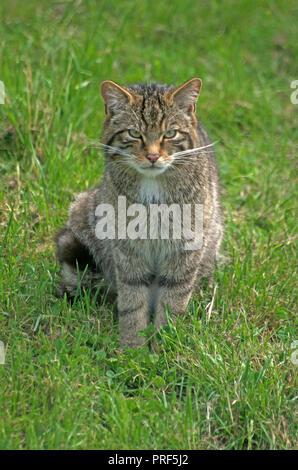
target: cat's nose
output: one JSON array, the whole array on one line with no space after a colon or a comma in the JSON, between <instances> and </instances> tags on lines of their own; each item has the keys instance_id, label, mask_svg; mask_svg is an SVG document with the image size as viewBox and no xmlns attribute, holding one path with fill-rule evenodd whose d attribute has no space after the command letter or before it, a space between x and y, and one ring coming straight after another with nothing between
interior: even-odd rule
<instances>
[{"instance_id":1,"label":"cat's nose","mask_svg":"<svg viewBox=\"0 0 298 470\"><path fill-rule=\"evenodd\" d=\"M154 163L159 159L160 155L156 153L150 153L146 155L146 157L150 162Z\"/></svg>"}]
</instances>

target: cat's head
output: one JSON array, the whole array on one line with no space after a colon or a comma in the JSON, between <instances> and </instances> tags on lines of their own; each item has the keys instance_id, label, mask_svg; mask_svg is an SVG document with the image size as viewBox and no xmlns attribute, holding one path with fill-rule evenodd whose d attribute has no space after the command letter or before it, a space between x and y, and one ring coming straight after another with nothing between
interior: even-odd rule
<instances>
[{"instance_id":1,"label":"cat's head","mask_svg":"<svg viewBox=\"0 0 298 470\"><path fill-rule=\"evenodd\" d=\"M195 115L195 109L201 86L200 78L194 78L177 87L157 84L147 85L142 84L124 87L110 81L104 81L101 86L101 92L104 102L106 115L103 126L102 143L106 151L108 161L127 165L145 176L154 177L165 172L168 168L182 163L187 156L181 152L198 147L197 121Z\"/></svg>"}]
</instances>

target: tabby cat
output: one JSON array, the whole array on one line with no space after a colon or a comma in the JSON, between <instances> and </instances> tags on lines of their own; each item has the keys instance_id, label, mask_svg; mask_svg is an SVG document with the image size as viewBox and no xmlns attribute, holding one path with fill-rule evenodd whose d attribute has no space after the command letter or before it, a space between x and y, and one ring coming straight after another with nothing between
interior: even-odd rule
<instances>
[{"instance_id":1,"label":"tabby cat","mask_svg":"<svg viewBox=\"0 0 298 470\"><path fill-rule=\"evenodd\" d=\"M204 277L211 282L213 277L215 261L219 258L219 254L223 231L218 174L214 153L206 132L198 122L195 115L196 105L201 86L201 79L195 78L177 87L160 84L139 84L123 87L111 81L103 81L101 88L105 111L101 144L105 151L105 171L100 185L79 195L71 206L67 226L57 234L56 239L59 260L62 265L62 289L71 297L75 295L79 283L82 288L90 285L96 288L103 279L106 285L117 296L117 309L119 316L120 339L122 346L138 348L146 339L138 334L153 320L157 330L167 322L167 309L174 319L185 311L191 295ZM175 238L172 230L168 239L158 236L153 239L141 237L133 239L116 235L123 229L120 222L128 225L130 218L119 211L119 196L125 196L127 208L133 204L141 204L149 210L153 205L201 205L203 218L203 239L201 249L185 250L185 237ZM114 209L116 224L115 236L106 238L97 236L97 207L108 205ZM191 228L195 224L192 215Z\"/></svg>"}]
</instances>

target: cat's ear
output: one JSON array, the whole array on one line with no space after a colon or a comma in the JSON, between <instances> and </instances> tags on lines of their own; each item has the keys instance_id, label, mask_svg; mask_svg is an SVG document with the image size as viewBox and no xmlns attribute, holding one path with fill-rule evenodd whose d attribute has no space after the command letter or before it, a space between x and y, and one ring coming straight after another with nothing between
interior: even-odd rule
<instances>
[{"instance_id":1,"label":"cat's ear","mask_svg":"<svg viewBox=\"0 0 298 470\"><path fill-rule=\"evenodd\" d=\"M197 99L198 99L202 83L202 80L199 78L193 78L184 83L176 88L170 92L168 97L173 104L173 102L178 106L186 111L195 112Z\"/></svg>"},{"instance_id":2,"label":"cat's ear","mask_svg":"<svg viewBox=\"0 0 298 470\"><path fill-rule=\"evenodd\" d=\"M105 107L105 111L106 115L110 110L115 110L120 108L124 106L123 105L134 102L134 94L127 89L121 86L110 80L107 80L101 83L101 94L103 98Z\"/></svg>"}]
</instances>

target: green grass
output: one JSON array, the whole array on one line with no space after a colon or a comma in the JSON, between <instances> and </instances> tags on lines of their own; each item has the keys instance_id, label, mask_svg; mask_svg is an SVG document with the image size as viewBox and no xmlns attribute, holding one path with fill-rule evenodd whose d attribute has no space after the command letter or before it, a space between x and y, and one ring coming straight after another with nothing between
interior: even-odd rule
<instances>
[{"instance_id":1,"label":"green grass","mask_svg":"<svg viewBox=\"0 0 298 470\"><path fill-rule=\"evenodd\" d=\"M290 103L291 81L298 79L297 58L297 1L169 1L157 2L124 0L60 2L10 0L0 5L0 78L6 87L6 104L0 106L0 225L1 229L0 266L0 337L6 348L6 364L0 366L1 387L0 448L6 449L294 449L296 442L295 414L296 370L291 360L291 345L295 338L295 197L294 177L297 142L297 105ZM203 86L198 105L198 115L209 131L212 140L218 140L217 155L222 180L225 223L224 252L228 260L216 279L217 289L200 293L191 303L188 311L175 327L171 323L161 332L159 354L151 354L148 349L119 352L117 326L108 305L97 306L86 294L72 305L56 296L60 270L55 258L54 233L66 222L69 205L75 195L99 182L103 167L103 155L95 149L84 151L87 140L100 137L103 108L98 85L106 78L123 84L139 81L157 81L179 84L194 76L203 78Z\"/></svg>"}]
</instances>

